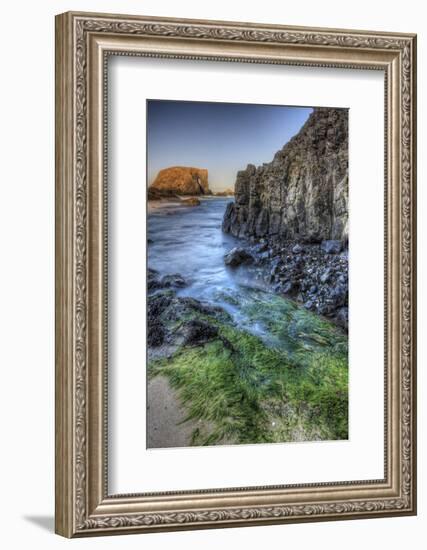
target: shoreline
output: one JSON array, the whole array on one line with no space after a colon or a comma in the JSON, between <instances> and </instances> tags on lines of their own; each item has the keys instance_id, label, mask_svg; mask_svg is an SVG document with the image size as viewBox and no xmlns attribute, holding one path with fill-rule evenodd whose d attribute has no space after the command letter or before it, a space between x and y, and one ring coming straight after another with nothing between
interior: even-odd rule
<instances>
[{"instance_id":1,"label":"shoreline","mask_svg":"<svg viewBox=\"0 0 427 550\"><path fill-rule=\"evenodd\" d=\"M318 268L323 272L330 264L339 263L339 254L320 253L321 245L301 245L295 242L275 243L265 240L231 238L221 231L222 208L206 207L197 214L197 207L173 219L173 204L170 214L165 210L165 218L152 216L161 232L159 241L164 244L166 236L180 235L181 257L174 248L168 264L164 262L166 252L161 244L153 254L147 276L147 324L149 404L147 434L154 447L221 445L226 443L243 444L346 439L348 435L348 341L346 331L331 318L305 307L297 295L287 295L283 290L284 281L278 276L288 272L297 280L305 277L303 266L321 257ZM193 234L206 255L199 251L194 258L185 255L194 249ZM206 221L210 211L216 212L214 225ZM196 220L203 220L205 231L202 238ZM153 240L150 246L156 247L157 232L149 235ZM212 264L202 276L202 271L211 258ZM334 273L327 287L342 273ZM208 291L219 284L219 294ZM275 265L279 255L285 267ZM218 202L228 203L223 196Z\"/></svg>"},{"instance_id":2,"label":"shoreline","mask_svg":"<svg viewBox=\"0 0 427 550\"><path fill-rule=\"evenodd\" d=\"M264 280L273 293L284 297L334 323L348 333L348 248L343 246L339 241L324 241L318 244L304 243L294 240L284 241L262 238L258 240L253 238L239 238L239 246L230 252L243 258L242 263L258 266L264 269ZM331 253L322 249L323 243L328 243L331 247L336 246Z\"/></svg>"},{"instance_id":3,"label":"shoreline","mask_svg":"<svg viewBox=\"0 0 427 550\"><path fill-rule=\"evenodd\" d=\"M251 263L266 269L265 282L273 293L284 297L329 320L348 333L348 245L336 240L327 240L316 243L305 242L297 239L283 240L276 236L254 237L235 235L227 225L227 208L222 219L222 233L232 235L238 242L237 249L243 251L252 261L243 263ZM148 201L148 214L169 207L197 208L201 202L219 200L225 201L234 197L207 195L176 195ZM228 201L228 205L235 204Z\"/></svg>"}]
</instances>

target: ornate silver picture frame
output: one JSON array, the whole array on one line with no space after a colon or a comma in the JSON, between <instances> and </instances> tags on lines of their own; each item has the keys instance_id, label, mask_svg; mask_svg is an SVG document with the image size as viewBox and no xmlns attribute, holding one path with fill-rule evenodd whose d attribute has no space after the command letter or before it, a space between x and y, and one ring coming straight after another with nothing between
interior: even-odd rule
<instances>
[{"instance_id":1,"label":"ornate silver picture frame","mask_svg":"<svg viewBox=\"0 0 427 550\"><path fill-rule=\"evenodd\" d=\"M186 20L69 12L56 17L56 511L56 533L69 537L145 532L408 515L416 514L416 190L416 36L409 34L262 25L230 22ZM107 305L106 186L107 170L107 61L110 56L131 56L239 63L296 65L302 67L330 67L384 71L385 258L385 342L384 479L355 480L288 485L197 490L118 495L108 493Z\"/></svg>"}]
</instances>

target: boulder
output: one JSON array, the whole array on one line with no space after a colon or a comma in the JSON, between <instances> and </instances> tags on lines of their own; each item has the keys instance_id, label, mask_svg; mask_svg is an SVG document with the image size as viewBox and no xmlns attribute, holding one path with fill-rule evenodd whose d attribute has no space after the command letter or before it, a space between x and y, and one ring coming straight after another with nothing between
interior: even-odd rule
<instances>
[{"instance_id":1,"label":"boulder","mask_svg":"<svg viewBox=\"0 0 427 550\"><path fill-rule=\"evenodd\" d=\"M174 295L163 291L162 293L157 293L148 297L147 304L147 319L150 324L157 323L160 317L164 312L172 303Z\"/></svg>"},{"instance_id":2,"label":"boulder","mask_svg":"<svg viewBox=\"0 0 427 550\"><path fill-rule=\"evenodd\" d=\"M155 278L148 278L147 281L147 287L148 291L154 291L162 288L162 286L161 281Z\"/></svg>"},{"instance_id":3,"label":"boulder","mask_svg":"<svg viewBox=\"0 0 427 550\"><path fill-rule=\"evenodd\" d=\"M214 326L203 320L194 319L187 322L181 327L180 331L184 337L184 345L189 345L191 346L204 344L218 337L218 329Z\"/></svg>"},{"instance_id":4,"label":"boulder","mask_svg":"<svg viewBox=\"0 0 427 550\"><path fill-rule=\"evenodd\" d=\"M325 253L330 254L339 254L342 250L343 246L341 241L339 240L323 240L321 244L321 248Z\"/></svg>"},{"instance_id":5,"label":"boulder","mask_svg":"<svg viewBox=\"0 0 427 550\"><path fill-rule=\"evenodd\" d=\"M293 254L299 254L303 252L303 248L300 244L296 244L292 249Z\"/></svg>"},{"instance_id":6,"label":"boulder","mask_svg":"<svg viewBox=\"0 0 427 550\"><path fill-rule=\"evenodd\" d=\"M323 272L320 277L320 282L323 284L327 283L330 279L332 274L332 272L331 268L326 268Z\"/></svg>"},{"instance_id":7,"label":"boulder","mask_svg":"<svg viewBox=\"0 0 427 550\"><path fill-rule=\"evenodd\" d=\"M219 338L224 341L216 327L215 320L223 322L231 322L231 316L221 307L203 303L191 297L181 297L171 290L161 290L148 296L147 319L147 343L150 348L157 348L166 344L169 348L179 345L188 345L193 346L202 345L214 339ZM200 318L201 314L207 318Z\"/></svg>"},{"instance_id":8,"label":"boulder","mask_svg":"<svg viewBox=\"0 0 427 550\"><path fill-rule=\"evenodd\" d=\"M161 289L178 288L186 287L187 283L183 277L179 274L172 274L161 277L157 271L149 268L147 274L147 287L149 291L153 291ZM156 299L160 299L159 297Z\"/></svg>"},{"instance_id":9,"label":"boulder","mask_svg":"<svg viewBox=\"0 0 427 550\"><path fill-rule=\"evenodd\" d=\"M256 249L258 253L262 253L268 251L269 251L269 247L268 242L267 242L263 239L261 239L260 242L259 246Z\"/></svg>"},{"instance_id":10,"label":"boulder","mask_svg":"<svg viewBox=\"0 0 427 550\"><path fill-rule=\"evenodd\" d=\"M234 248L227 254L224 257L225 264L231 267L237 267L242 264L252 263L254 260L253 256L248 252L245 249L236 247Z\"/></svg>"},{"instance_id":11,"label":"boulder","mask_svg":"<svg viewBox=\"0 0 427 550\"><path fill-rule=\"evenodd\" d=\"M330 299L335 307L342 306L344 306L348 300L348 288L346 285L338 284L332 288L330 295Z\"/></svg>"},{"instance_id":12,"label":"boulder","mask_svg":"<svg viewBox=\"0 0 427 550\"><path fill-rule=\"evenodd\" d=\"M348 329L348 319L349 321L348 312L348 307L342 307L340 310L339 308L336 318L337 323L341 326L346 329Z\"/></svg>"},{"instance_id":13,"label":"boulder","mask_svg":"<svg viewBox=\"0 0 427 550\"><path fill-rule=\"evenodd\" d=\"M166 288L172 288L170 287L180 288L184 287L188 284L187 283L183 277L179 274L173 274L169 275L165 275L161 280L161 287Z\"/></svg>"},{"instance_id":14,"label":"boulder","mask_svg":"<svg viewBox=\"0 0 427 550\"><path fill-rule=\"evenodd\" d=\"M294 295L298 292L299 288L298 282L294 281L288 281L283 285L282 292L289 295Z\"/></svg>"},{"instance_id":15,"label":"boulder","mask_svg":"<svg viewBox=\"0 0 427 550\"><path fill-rule=\"evenodd\" d=\"M164 342L165 338L165 331L163 325L159 322L152 322L148 323L147 330L147 342L148 346L155 347L161 346Z\"/></svg>"},{"instance_id":16,"label":"boulder","mask_svg":"<svg viewBox=\"0 0 427 550\"><path fill-rule=\"evenodd\" d=\"M311 300L309 300L304 303L304 307L309 310L313 310L315 306L314 302Z\"/></svg>"}]
</instances>

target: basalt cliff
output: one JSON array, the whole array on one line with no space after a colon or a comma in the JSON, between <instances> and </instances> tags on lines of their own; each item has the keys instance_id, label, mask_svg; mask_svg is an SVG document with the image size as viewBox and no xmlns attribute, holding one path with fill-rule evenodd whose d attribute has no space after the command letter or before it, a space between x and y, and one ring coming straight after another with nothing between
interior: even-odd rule
<instances>
[{"instance_id":1,"label":"basalt cliff","mask_svg":"<svg viewBox=\"0 0 427 550\"><path fill-rule=\"evenodd\" d=\"M235 201L228 205L223 222L223 230L237 237L275 237L281 240L290 240L307 243L319 243L324 240L339 240L346 244L348 237L348 111L344 109L316 108L298 134L276 153L272 162L260 166L248 165L246 169L238 172L235 187Z\"/></svg>"},{"instance_id":2,"label":"basalt cliff","mask_svg":"<svg viewBox=\"0 0 427 550\"><path fill-rule=\"evenodd\" d=\"M226 265L233 269L242 264L254 263L264 267L266 281L277 292L288 296L301 303L307 309L330 318L347 330L348 325L348 111L344 109L316 108L298 134L276 153L272 162L258 167L250 165L245 170L238 172L235 187L235 200L227 205L222 225L223 231L243 239L242 246L234 249L225 258Z\"/></svg>"}]
</instances>

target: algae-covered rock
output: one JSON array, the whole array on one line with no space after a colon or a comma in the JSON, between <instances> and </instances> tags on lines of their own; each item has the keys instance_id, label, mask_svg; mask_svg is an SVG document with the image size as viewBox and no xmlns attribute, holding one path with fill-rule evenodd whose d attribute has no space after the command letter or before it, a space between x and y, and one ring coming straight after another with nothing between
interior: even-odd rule
<instances>
[{"instance_id":1,"label":"algae-covered rock","mask_svg":"<svg viewBox=\"0 0 427 550\"><path fill-rule=\"evenodd\" d=\"M218 329L213 325L204 320L197 319L193 319L183 324L182 331L184 335L184 345L191 345L189 346L204 344L218 337Z\"/></svg>"}]
</instances>

